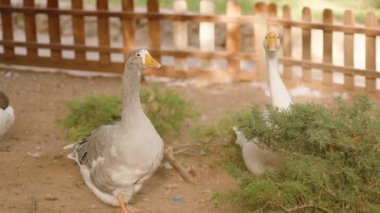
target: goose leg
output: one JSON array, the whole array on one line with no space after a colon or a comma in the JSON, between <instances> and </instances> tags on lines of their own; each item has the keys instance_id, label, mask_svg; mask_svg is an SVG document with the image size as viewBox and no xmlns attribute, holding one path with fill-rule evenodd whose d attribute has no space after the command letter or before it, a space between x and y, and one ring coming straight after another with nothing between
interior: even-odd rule
<instances>
[{"instance_id":1,"label":"goose leg","mask_svg":"<svg viewBox=\"0 0 380 213\"><path fill-rule=\"evenodd\" d=\"M120 205L121 210L120 208L120 213L130 213L126 207L126 205L124 203L124 196L122 195L120 195L117 197Z\"/></svg>"},{"instance_id":2,"label":"goose leg","mask_svg":"<svg viewBox=\"0 0 380 213\"><path fill-rule=\"evenodd\" d=\"M122 195L120 195L117 197L120 205L120 213L135 213L140 212L143 210L134 207L130 205L124 203L124 196Z\"/></svg>"}]
</instances>

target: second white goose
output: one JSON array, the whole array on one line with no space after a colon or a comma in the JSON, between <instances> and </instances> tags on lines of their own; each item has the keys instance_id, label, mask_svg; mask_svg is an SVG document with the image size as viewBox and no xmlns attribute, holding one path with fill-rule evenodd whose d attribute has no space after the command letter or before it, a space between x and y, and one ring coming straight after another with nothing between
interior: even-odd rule
<instances>
[{"instance_id":1,"label":"second white goose","mask_svg":"<svg viewBox=\"0 0 380 213\"><path fill-rule=\"evenodd\" d=\"M278 35L274 32L270 32L266 34L263 45L266 51L267 68L268 82L270 89L271 100L272 106L280 110L284 110L288 109L293 102L289 92L286 87L280 76L278 66L278 61L277 52L280 45L280 40ZM274 152L270 150L260 148L253 142L248 140L243 133L235 127L233 129L237 137L236 142L242 149L242 154L245 164L250 172L256 175L260 175L267 170L273 170L281 166L284 159L284 154L278 152Z\"/></svg>"}]
</instances>

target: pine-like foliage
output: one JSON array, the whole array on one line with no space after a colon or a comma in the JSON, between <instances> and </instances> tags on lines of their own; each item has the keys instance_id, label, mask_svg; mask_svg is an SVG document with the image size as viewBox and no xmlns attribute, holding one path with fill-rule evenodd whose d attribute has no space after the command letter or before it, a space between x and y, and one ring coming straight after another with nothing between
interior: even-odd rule
<instances>
[{"instance_id":1,"label":"pine-like foliage","mask_svg":"<svg viewBox=\"0 0 380 213\"><path fill-rule=\"evenodd\" d=\"M195 106L190 102L181 96L173 90L168 89L163 91L156 84L152 84L152 86L142 89L141 94L141 101L143 105L144 110L146 114L153 124L160 135L164 135L168 134L177 133L184 126L186 119L193 119L198 118L199 114Z\"/></svg>"},{"instance_id":2,"label":"pine-like foliage","mask_svg":"<svg viewBox=\"0 0 380 213\"><path fill-rule=\"evenodd\" d=\"M142 88L140 97L145 112L161 136L178 132L184 125L187 118L195 118L198 114L194 106L188 101L173 91L169 90L161 91L157 85L152 85L152 86ZM121 102L119 97L99 95L86 97L84 100L72 100L66 103L70 112L62 119L63 126L68 130L68 138L74 141L79 140L89 134L96 128L102 125L111 123L120 119L120 112Z\"/></svg>"},{"instance_id":3,"label":"pine-like foliage","mask_svg":"<svg viewBox=\"0 0 380 213\"><path fill-rule=\"evenodd\" d=\"M101 125L111 123L116 120L120 120L120 107L121 103L119 97L113 96L97 95L99 96L89 96L82 100L71 100L66 103L67 108L69 109L69 113L62 120L63 126L67 129L68 133L68 139L72 141L79 140L88 135L96 128Z\"/></svg>"},{"instance_id":4,"label":"pine-like foliage","mask_svg":"<svg viewBox=\"0 0 380 213\"><path fill-rule=\"evenodd\" d=\"M238 128L244 132L248 139L254 139L259 146L289 153L284 168L276 172L268 172L260 177L243 177L241 187L235 195L248 209L266 211L270 210L295 211L300 210L309 212L318 211L349 212L380 212L380 109L365 96L357 96L350 101L336 100L336 107L330 108L315 104L294 104L289 110L281 112L271 108L266 116L256 107L238 119Z\"/></svg>"}]
</instances>

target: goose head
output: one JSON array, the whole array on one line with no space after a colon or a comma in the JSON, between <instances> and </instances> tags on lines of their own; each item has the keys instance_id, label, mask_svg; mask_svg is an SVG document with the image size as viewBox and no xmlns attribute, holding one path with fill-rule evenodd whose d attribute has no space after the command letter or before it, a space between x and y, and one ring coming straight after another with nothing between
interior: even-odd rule
<instances>
[{"instance_id":1,"label":"goose head","mask_svg":"<svg viewBox=\"0 0 380 213\"><path fill-rule=\"evenodd\" d=\"M0 91L0 109L1 109L5 110L9 105L9 99L5 94L4 92Z\"/></svg>"},{"instance_id":2,"label":"goose head","mask_svg":"<svg viewBox=\"0 0 380 213\"><path fill-rule=\"evenodd\" d=\"M128 56L126 62L126 66L137 68L136 70L141 70L147 67L154 67L158 68L161 66L150 54L146 49L139 49L131 52Z\"/></svg>"},{"instance_id":3,"label":"goose head","mask_svg":"<svg viewBox=\"0 0 380 213\"><path fill-rule=\"evenodd\" d=\"M280 39L277 33L275 32L271 32L267 33L264 40L263 45L267 53L272 53L272 54L276 53L280 46Z\"/></svg>"}]
</instances>

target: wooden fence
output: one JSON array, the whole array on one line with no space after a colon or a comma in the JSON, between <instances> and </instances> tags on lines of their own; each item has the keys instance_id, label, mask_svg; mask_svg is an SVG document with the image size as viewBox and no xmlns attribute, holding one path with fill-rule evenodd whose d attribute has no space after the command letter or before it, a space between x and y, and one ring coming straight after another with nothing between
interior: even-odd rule
<instances>
[{"instance_id":1,"label":"wooden fence","mask_svg":"<svg viewBox=\"0 0 380 213\"><path fill-rule=\"evenodd\" d=\"M273 28L280 32L283 38L283 54L280 60L284 69L283 78L294 78L292 70L295 66L302 67L302 80L307 81L314 81L311 72L312 68L322 70L323 82L327 84L333 84L333 73L344 73L344 85L348 90L358 86L354 83L354 76L361 76L365 78L365 87L367 91L372 92L376 91L376 79L380 78L380 74L376 70L376 37L380 36L380 32L373 12L366 15L365 26L356 26L353 13L347 10L344 15L343 24L334 24L333 12L328 9L323 12L323 23L311 22L311 10L307 8L302 9L302 21L291 20L290 8L286 6L282 9L282 17L277 16L277 8L275 4L256 3L252 11L252 15L242 15L239 3L232 0L228 1L225 15L215 15L213 0L200 0L200 13L188 13L185 0L174 0L172 12L160 12L158 0L147 0L147 12L139 12L134 6L133 0L121 0L120 10L110 10L107 0L97 0L95 10L85 8L82 0L71 0L70 8L63 8L58 5L59 0L48 0L46 7L36 6L34 0L24 0L22 5L12 5L10 0L0 0L0 8L2 37L0 41L0 63L14 65L19 65L108 72L122 72L122 61L115 61L110 55L115 54L126 54L137 46L137 22L143 20L147 21L147 42L146 46L154 56L161 60L165 57L174 57L174 64L166 64L161 70L147 70L146 75L162 76L176 78L206 77L216 80L250 81L255 80L265 81L265 53L262 47L262 41L267 30ZM366 58L365 69L354 68L354 34L364 34ZM332 63L333 49L333 32L344 33L344 66L339 66ZM110 18L118 18L121 23L122 44L118 46L111 46L110 25ZM86 23L86 17L95 17L97 25L97 45L87 45L88 38L85 33ZM63 30L59 19L64 16L70 16L72 21L73 42L69 44L62 42ZM292 39L295 27L302 29L302 59L297 59L292 57L293 46ZM173 48L168 48L160 42L164 39L160 36L163 29L161 23L165 21L171 21L173 34ZM39 42L37 33L39 25L38 18L40 14L47 16L48 33L48 42ZM199 45L197 49L189 47L189 23L199 24ZM22 41L15 39L15 25L12 14L20 14L23 19L23 31L26 37ZM221 49L215 46L215 31L216 24L225 25L225 44ZM323 46L323 62L312 61L312 42L318 42ZM243 43L241 28L248 25L252 27L250 43ZM321 30L323 35L321 39L317 41L312 40L312 30ZM247 71L242 70L241 61L251 61L254 65ZM189 65L188 58L194 58L201 61L198 66ZM214 60L225 60L225 66L216 66ZM64 51L74 51L73 57L65 57ZM98 57L95 61L89 57L89 53L98 53ZM21 47L26 48L26 52L21 54L14 50ZM42 49L51 51L49 55L40 54ZM245 45L251 46L250 51L243 51Z\"/></svg>"}]
</instances>

